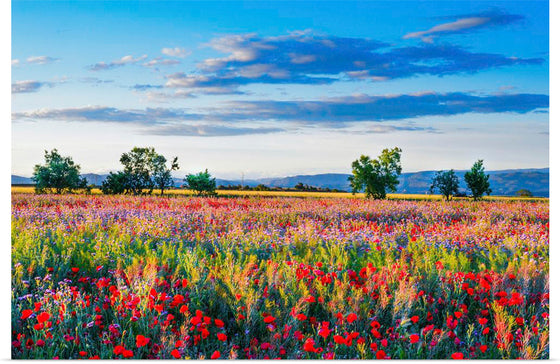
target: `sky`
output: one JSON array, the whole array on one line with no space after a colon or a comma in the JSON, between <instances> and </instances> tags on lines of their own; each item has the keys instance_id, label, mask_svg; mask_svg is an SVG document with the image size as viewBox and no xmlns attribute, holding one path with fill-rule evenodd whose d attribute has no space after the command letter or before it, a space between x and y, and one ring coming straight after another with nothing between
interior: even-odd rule
<instances>
[{"instance_id":1,"label":"sky","mask_svg":"<svg viewBox=\"0 0 560 364\"><path fill-rule=\"evenodd\" d=\"M549 167L549 10L547 1L488 1L294 2L95 1L12 1L12 5L11 105L12 119L12 174L30 176L34 165L43 162L44 151L57 148L61 154L72 156L85 173L104 173L120 169L119 156L136 146L151 146L169 159L178 155L180 168L176 177L206 169L219 178L252 178L323 173L350 173L351 162L363 154L375 157L385 148L401 147L403 172L469 168L480 158L488 170Z\"/></svg>"}]
</instances>

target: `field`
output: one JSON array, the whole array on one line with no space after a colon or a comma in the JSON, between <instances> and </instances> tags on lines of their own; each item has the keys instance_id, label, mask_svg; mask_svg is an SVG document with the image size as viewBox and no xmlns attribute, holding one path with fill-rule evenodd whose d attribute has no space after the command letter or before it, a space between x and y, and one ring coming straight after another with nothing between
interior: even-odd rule
<instances>
[{"instance_id":1,"label":"field","mask_svg":"<svg viewBox=\"0 0 560 364\"><path fill-rule=\"evenodd\" d=\"M244 198L146 197L86 195L44 196L14 192L12 200L12 358L84 358L297 359L402 359L411 358L540 359L549 357L549 290L549 201L490 200L481 202L459 201L402 200L370 201L359 198L310 198L249 196Z\"/></svg>"},{"instance_id":2,"label":"field","mask_svg":"<svg viewBox=\"0 0 560 364\"><path fill-rule=\"evenodd\" d=\"M359 193L353 194L349 192L321 192L287 191L251 191L229 190L217 190L216 192L219 197L303 197L307 198L311 197L318 198L364 198L364 193ZM387 199L407 200L441 200L443 196L436 194L432 195L426 194L405 194L389 193ZM493 196L484 196L484 200L497 201L518 201L541 202L548 202L549 198L539 197ZM164 196L190 196L195 195L193 191L186 189L169 189L164 192ZM12 186L11 193L34 193L34 187L30 186ZM91 192L92 195L102 195L101 189L94 188ZM470 198L460 197L454 199L467 201ZM153 191L154 195L158 195L158 191Z\"/></svg>"}]
</instances>

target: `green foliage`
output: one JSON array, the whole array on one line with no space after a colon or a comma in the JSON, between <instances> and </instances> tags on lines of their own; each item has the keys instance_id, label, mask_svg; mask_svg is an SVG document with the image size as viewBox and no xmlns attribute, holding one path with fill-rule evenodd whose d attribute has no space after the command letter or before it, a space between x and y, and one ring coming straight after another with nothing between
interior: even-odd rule
<instances>
[{"instance_id":1,"label":"green foliage","mask_svg":"<svg viewBox=\"0 0 560 364\"><path fill-rule=\"evenodd\" d=\"M63 157L58 153L57 149L53 149L51 152L45 151L45 165L35 165L32 179L35 183L35 187L36 193L43 193L54 192L59 194L66 191L71 192L76 189L87 188L87 182L84 177L80 177L80 166L74 163L71 157Z\"/></svg>"},{"instance_id":2,"label":"green foliage","mask_svg":"<svg viewBox=\"0 0 560 364\"><path fill-rule=\"evenodd\" d=\"M179 168L178 162L178 158L176 157L172 160L171 165L169 168L165 165L167 161L165 157L161 155L157 155L153 161L153 180L157 188L161 191L161 195L163 195L165 189L173 187L173 180L170 172Z\"/></svg>"},{"instance_id":3,"label":"green foliage","mask_svg":"<svg viewBox=\"0 0 560 364\"><path fill-rule=\"evenodd\" d=\"M135 195L146 194L151 194L154 188L158 188L163 196L164 190L173 186L173 180L170 172L179 168L177 156L172 160L170 168L166 166L167 160L163 155L156 154L154 147L144 148L134 147L130 152L122 154L120 161L124 167L124 171L120 171L116 173L111 173L102 185L102 192L106 194L131 194Z\"/></svg>"},{"instance_id":4,"label":"green foliage","mask_svg":"<svg viewBox=\"0 0 560 364\"><path fill-rule=\"evenodd\" d=\"M157 155L153 147L151 148L144 148L134 147L130 152L122 154L120 161L124 167L124 173L127 174L128 184L129 190L132 194L137 195L142 194L144 190L148 190L147 194L151 194L155 186L155 184L151 177L151 173L153 169L153 161Z\"/></svg>"},{"instance_id":5,"label":"green foliage","mask_svg":"<svg viewBox=\"0 0 560 364\"><path fill-rule=\"evenodd\" d=\"M184 181L186 182L187 188L192 190L196 192L198 196L211 196L216 195L216 182L214 177L213 179L206 168L205 172L200 172L197 174L190 174L185 177Z\"/></svg>"},{"instance_id":6,"label":"green foliage","mask_svg":"<svg viewBox=\"0 0 560 364\"><path fill-rule=\"evenodd\" d=\"M531 191L527 189L521 189L516 192L516 194L517 196L522 197L533 197L533 195Z\"/></svg>"},{"instance_id":7,"label":"green foliage","mask_svg":"<svg viewBox=\"0 0 560 364\"><path fill-rule=\"evenodd\" d=\"M459 183L458 178L453 169L447 171L438 171L432 181L432 184L429 190L431 195L436 188L442 194L447 201L449 201L452 195L458 193Z\"/></svg>"},{"instance_id":8,"label":"green foliage","mask_svg":"<svg viewBox=\"0 0 560 364\"><path fill-rule=\"evenodd\" d=\"M128 175L124 172L120 171L115 173L111 172L110 173L102 184L101 189L104 194L124 194L129 192Z\"/></svg>"},{"instance_id":9,"label":"green foliage","mask_svg":"<svg viewBox=\"0 0 560 364\"><path fill-rule=\"evenodd\" d=\"M397 147L391 149L384 149L378 159L371 160L369 156L362 155L359 160L355 160L352 164L352 174L349 178L353 194L364 190L367 198L373 197L375 199L385 199L387 191L396 192L396 187L399 183L398 178L401 173L400 157L402 150Z\"/></svg>"},{"instance_id":10,"label":"green foliage","mask_svg":"<svg viewBox=\"0 0 560 364\"><path fill-rule=\"evenodd\" d=\"M479 160L472 166L471 170L465 173L465 180L467 184L469 190L471 190L472 196L475 200L480 199L485 192L488 196L492 191L490 188L489 177L491 176L484 174L483 160Z\"/></svg>"}]
</instances>

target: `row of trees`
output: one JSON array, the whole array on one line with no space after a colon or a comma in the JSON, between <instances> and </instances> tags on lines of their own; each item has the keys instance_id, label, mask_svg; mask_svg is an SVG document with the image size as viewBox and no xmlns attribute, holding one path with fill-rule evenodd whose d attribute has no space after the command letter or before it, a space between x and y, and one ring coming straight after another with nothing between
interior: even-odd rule
<instances>
[{"instance_id":1,"label":"row of trees","mask_svg":"<svg viewBox=\"0 0 560 364\"><path fill-rule=\"evenodd\" d=\"M143 148L135 147L130 152L122 154L120 160L124 170L116 172L111 172L102 184L101 189L104 194L151 194L156 188L162 195L166 189L173 187L174 183L171 172L179 169L178 158L174 157L170 162L162 155L156 153L155 148ZM364 191L367 198L384 199L388 192L396 192L401 172L401 149L396 147L391 149L384 149L378 159L372 159L368 156L363 155L352 163L352 175L349 180L353 193ZM62 157L55 148L52 152L45 151L45 165L36 165L32 176L37 193L52 192L59 193L81 189L91 189L86 180L80 176L80 166L74 163L71 157ZM474 199L478 200L485 194L491 194L489 176L484 173L483 160L478 160L469 171L465 173L465 181ZM432 181L430 194L437 190L448 200L454 195L458 195L459 180L453 169L448 171L438 171ZM216 181L207 171L186 175L184 181L187 188L195 191L197 195L215 195ZM301 183L295 186L295 190L311 190L312 187ZM256 190L268 190L267 186L257 186Z\"/></svg>"},{"instance_id":2,"label":"row of trees","mask_svg":"<svg viewBox=\"0 0 560 364\"><path fill-rule=\"evenodd\" d=\"M353 194L364 191L367 198L382 199L386 198L387 192L395 192L399 182L398 178L402 170L400 161L402 150L397 147L390 149L384 149L381 154L377 159L372 159L368 156L363 155L352 163L352 175L349 179ZM468 188L471 192L472 197L476 200L480 199L485 193L489 195L491 192L489 181L489 175L484 173L483 160L478 160L472 167L470 171L466 172L464 177ZM459 194L459 180L453 169L447 171L438 171L433 179L429 191L431 195L436 189L446 200L450 200L451 196Z\"/></svg>"},{"instance_id":3,"label":"row of trees","mask_svg":"<svg viewBox=\"0 0 560 364\"><path fill-rule=\"evenodd\" d=\"M174 181L170 172L179 169L178 158L174 157L169 164L165 157L155 152L155 148L141 148L135 147L130 152L121 154L120 162L123 166L123 171L111 172L102 184L101 189L104 194L130 194L134 195L151 194L156 188L162 195L165 190L174 186ZM91 190L92 186L88 186L86 179L80 176L80 166L74 163L71 157L62 157L55 148L52 152L45 151L45 165L35 165L32 179L35 183L36 193L54 192L56 193L69 192L79 189ZM187 188L193 190L198 195L215 195L216 182L207 171L186 175L184 181Z\"/></svg>"}]
</instances>

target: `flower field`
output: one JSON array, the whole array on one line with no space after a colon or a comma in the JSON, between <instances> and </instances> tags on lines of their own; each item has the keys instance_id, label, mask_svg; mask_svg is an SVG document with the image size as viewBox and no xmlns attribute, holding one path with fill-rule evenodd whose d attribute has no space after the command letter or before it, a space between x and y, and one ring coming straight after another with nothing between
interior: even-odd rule
<instances>
[{"instance_id":1,"label":"flower field","mask_svg":"<svg viewBox=\"0 0 560 364\"><path fill-rule=\"evenodd\" d=\"M12 194L12 357L40 359L120 358L149 359L354 359L456 359L549 358L549 306L548 295L549 207L548 202L466 201L374 201L340 198L218 198L94 196L50 196Z\"/></svg>"}]
</instances>

